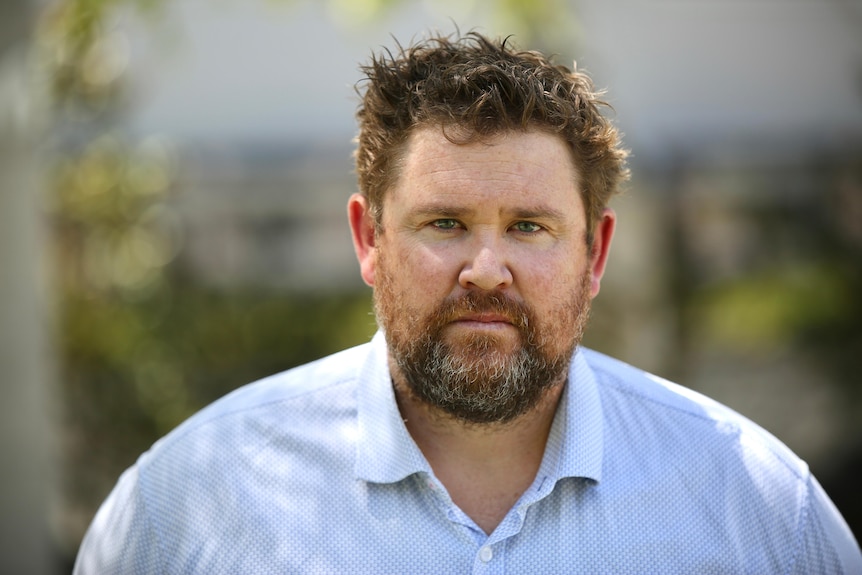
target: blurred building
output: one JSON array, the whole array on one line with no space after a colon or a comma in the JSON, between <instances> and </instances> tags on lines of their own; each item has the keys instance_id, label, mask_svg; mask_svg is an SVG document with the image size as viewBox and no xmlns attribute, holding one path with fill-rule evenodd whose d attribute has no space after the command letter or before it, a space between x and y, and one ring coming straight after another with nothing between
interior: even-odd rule
<instances>
[{"instance_id":1,"label":"blurred building","mask_svg":"<svg viewBox=\"0 0 862 575\"><path fill-rule=\"evenodd\" d=\"M239 145L234 147L195 147L186 157L175 185L176 191L171 207L182 220L183 245L180 251L181 265L199 281L224 289L255 286L271 290L313 291L320 290L337 291L356 290L362 287L346 221L346 201L357 185L349 167L351 147L347 141L343 145L320 148L296 143Z\"/></svg>"}]
</instances>

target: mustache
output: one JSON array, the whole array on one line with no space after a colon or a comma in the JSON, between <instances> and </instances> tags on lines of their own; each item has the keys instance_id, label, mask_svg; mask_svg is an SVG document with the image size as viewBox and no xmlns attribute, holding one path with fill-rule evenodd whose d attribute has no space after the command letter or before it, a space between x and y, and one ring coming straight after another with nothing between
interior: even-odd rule
<instances>
[{"instance_id":1,"label":"mustache","mask_svg":"<svg viewBox=\"0 0 862 575\"><path fill-rule=\"evenodd\" d=\"M486 313L499 315L505 318L517 328L526 329L530 324L531 310L525 303L514 300L502 292L496 291L468 291L464 295L448 299L443 302L436 313L439 325L454 321L467 314L476 313Z\"/></svg>"}]
</instances>

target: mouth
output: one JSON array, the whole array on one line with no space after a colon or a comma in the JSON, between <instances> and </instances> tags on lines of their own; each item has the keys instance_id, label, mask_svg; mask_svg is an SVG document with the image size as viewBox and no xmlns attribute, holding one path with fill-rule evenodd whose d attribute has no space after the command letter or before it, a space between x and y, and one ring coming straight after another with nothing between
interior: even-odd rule
<instances>
[{"instance_id":1,"label":"mouth","mask_svg":"<svg viewBox=\"0 0 862 575\"><path fill-rule=\"evenodd\" d=\"M503 329L514 326L513 322L506 316L494 313L472 313L460 316L454 319L451 323L454 325L474 329L486 330Z\"/></svg>"},{"instance_id":2,"label":"mouth","mask_svg":"<svg viewBox=\"0 0 862 575\"><path fill-rule=\"evenodd\" d=\"M447 328L456 333L493 336L510 337L513 332L523 332L527 329L528 321L527 309L525 305L514 300L505 294L469 292L463 296L444 302L438 313L439 322L438 326Z\"/></svg>"}]
</instances>

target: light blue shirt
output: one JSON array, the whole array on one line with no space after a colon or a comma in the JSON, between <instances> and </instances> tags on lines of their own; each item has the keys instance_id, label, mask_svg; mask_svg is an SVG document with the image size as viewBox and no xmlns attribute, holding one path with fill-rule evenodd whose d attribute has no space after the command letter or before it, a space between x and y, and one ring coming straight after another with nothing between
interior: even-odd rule
<instances>
[{"instance_id":1,"label":"light blue shirt","mask_svg":"<svg viewBox=\"0 0 862 575\"><path fill-rule=\"evenodd\" d=\"M404 426L395 401L387 365L385 341L378 332L372 342L246 386L205 408L158 442L125 473L96 516L78 553L75 574L268 574L272 573L489 574L793 574L862 573L862 555L845 522L802 462L775 438L733 411L695 393L584 348L576 352L537 478L491 535L487 535L453 503Z\"/></svg>"}]
</instances>

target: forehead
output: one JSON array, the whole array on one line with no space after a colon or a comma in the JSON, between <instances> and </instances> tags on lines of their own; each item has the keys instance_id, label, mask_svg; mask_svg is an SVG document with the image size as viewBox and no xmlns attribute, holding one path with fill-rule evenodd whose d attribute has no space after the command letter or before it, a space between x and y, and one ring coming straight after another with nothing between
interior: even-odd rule
<instances>
[{"instance_id":1,"label":"forehead","mask_svg":"<svg viewBox=\"0 0 862 575\"><path fill-rule=\"evenodd\" d=\"M400 165L399 175L387 197L398 204L415 202L448 204L470 202L485 202L522 209L537 205L552 207L557 210L569 208L582 211L583 206L580 195L579 176L567 144L561 137L539 130L508 132L466 143L449 140L441 127L427 126L415 130L407 141Z\"/></svg>"}]
</instances>

